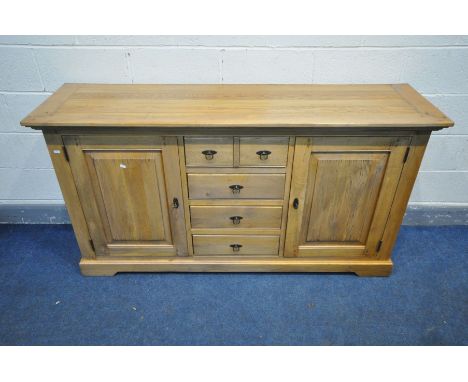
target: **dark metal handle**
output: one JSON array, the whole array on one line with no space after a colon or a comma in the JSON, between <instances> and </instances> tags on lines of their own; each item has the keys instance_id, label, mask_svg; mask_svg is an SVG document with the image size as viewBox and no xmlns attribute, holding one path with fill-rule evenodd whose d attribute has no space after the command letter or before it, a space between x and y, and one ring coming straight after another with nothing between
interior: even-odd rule
<instances>
[{"instance_id":1,"label":"dark metal handle","mask_svg":"<svg viewBox=\"0 0 468 382\"><path fill-rule=\"evenodd\" d=\"M240 216L233 216L229 218L231 219L233 224L236 225L240 224L240 221L244 218Z\"/></svg>"},{"instance_id":2,"label":"dark metal handle","mask_svg":"<svg viewBox=\"0 0 468 382\"><path fill-rule=\"evenodd\" d=\"M179 202L177 198L173 198L173 202L172 204L173 208L178 208L179 206Z\"/></svg>"},{"instance_id":3,"label":"dark metal handle","mask_svg":"<svg viewBox=\"0 0 468 382\"><path fill-rule=\"evenodd\" d=\"M233 252L239 252L241 247L243 246L239 244L231 244L230 247L232 248Z\"/></svg>"},{"instance_id":4,"label":"dark metal handle","mask_svg":"<svg viewBox=\"0 0 468 382\"><path fill-rule=\"evenodd\" d=\"M298 209L299 205L299 202L298 198L295 198L293 202L293 205L294 209Z\"/></svg>"},{"instance_id":5,"label":"dark metal handle","mask_svg":"<svg viewBox=\"0 0 468 382\"><path fill-rule=\"evenodd\" d=\"M232 191L233 194L239 194L241 190L241 189L245 188L243 186L239 185L230 185L229 187Z\"/></svg>"},{"instance_id":6,"label":"dark metal handle","mask_svg":"<svg viewBox=\"0 0 468 382\"><path fill-rule=\"evenodd\" d=\"M271 151L265 150L260 150L262 151L257 151L256 154L259 155L261 161L262 160L267 160L269 155L271 154Z\"/></svg>"},{"instance_id":7,"label":"dark metal handle","mask_svg":"<svg viewBox=\"0 0 468 382\"><path fill-rule=\"evenodd\" d=\"M212 150L203 150L205 151L201 151L203 152L201 153L205 155L205 159L208 160L212 160L214 156L217 152L218 151Z\"/></svg>"}]
</instances>

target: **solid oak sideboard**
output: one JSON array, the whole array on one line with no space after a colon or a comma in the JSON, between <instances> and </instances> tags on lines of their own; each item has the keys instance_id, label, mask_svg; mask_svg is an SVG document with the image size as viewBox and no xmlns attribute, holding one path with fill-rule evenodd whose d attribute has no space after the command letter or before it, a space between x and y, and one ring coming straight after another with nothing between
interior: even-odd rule
<instances>
[{"instance_id":1,"label":"solid oak sideboard","mask_svg":"<svg viewBox=\"0 0 468 382\"><path fill-rule=\"evenodd\" d=\"M22 121L22 125L42 130L46 141L82 255L80 267L84 275L113 275L118 272L352 272L362 276L387 276L392 270L391 253L431 131L453 126L453 122L407 84L385 85L133 85L65 84Z\"/></svg>"}]
</instances>

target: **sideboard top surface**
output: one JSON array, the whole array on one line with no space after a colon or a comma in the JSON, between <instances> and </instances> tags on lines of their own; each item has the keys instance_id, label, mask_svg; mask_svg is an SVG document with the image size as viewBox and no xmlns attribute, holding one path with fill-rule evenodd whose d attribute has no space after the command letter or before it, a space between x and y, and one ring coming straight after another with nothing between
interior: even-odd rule
<instances>
[{"instance_id":1,"label":"sideboard top surface","mask_svg":"<svg viewBox=\"0 0 468 382\"><path fill-rule=\"evenodd\" d=\"M368 127L416 128L421 127L438 128L451 127L454 123L408 84L356 85L150 85L80 84L65 84L20 122L24 126L40 128L51 127L237 127Z\"/></svg>"}]
</instances>

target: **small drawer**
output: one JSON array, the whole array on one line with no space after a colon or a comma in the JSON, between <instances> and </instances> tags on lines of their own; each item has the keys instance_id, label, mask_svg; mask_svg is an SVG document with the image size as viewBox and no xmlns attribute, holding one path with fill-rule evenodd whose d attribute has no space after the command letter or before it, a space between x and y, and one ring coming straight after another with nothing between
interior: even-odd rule
<instances>
[{"instance_id":1,"label":"small drawer","mask_svg":"<svg viewBox=\"0 0 468 382\"><path fill-rule=\"evenodd\" d=\"M287 162L289 137L240 137L240 166L268 166L285 167Z\"/></svg>"},{"instance_id":2,"label":"small drawer","mask_svg":"<svg viewBox=\"0 0 468 382\"><path fill-rule=\"evenodd\" d=\"M189 195L190 199L282 199L285 185L285 174L187 174L188 180Z\"/></svg>"},{"instance_id":3,"label":"small drawer","mask_svg":"<svg viewBox=\"0 0 468 382\"><path fill-rule=\"evenodd\" d=\"M192 228L281 228L282 207L276 206L199 206L191 206L190 211Z\"/></svg>"},{"instance_id":4,"label":"small drawer","mask_svg":"<svg viewBox=\"0 0 468 382\"><path fill-rule=\"evenodd\" d=\"M237 256L278 256L279 248L279 236L266 236L254 235L250 236L246 235L193 235L194 256L214 256L219 255L224 256L228 255Z\"/></svg>"},{"instance_id":5,"label":"small drawer","mask_svg":"<svg viewBox=\"0 0 468 382\"><path fill-rule=\"evenodd\" d=\"M185 143L185 148L186 166L191 167L214 167L233 166L233 137L185 137L184 141Z\"/></svg>"}]
</instances>

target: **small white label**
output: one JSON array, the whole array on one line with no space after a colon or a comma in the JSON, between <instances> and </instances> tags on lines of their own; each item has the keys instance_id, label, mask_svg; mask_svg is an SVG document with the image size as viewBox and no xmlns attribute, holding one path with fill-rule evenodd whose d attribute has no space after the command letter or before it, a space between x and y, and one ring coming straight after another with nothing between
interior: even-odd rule
<instances>
[{"instance_id":1,"label":"small white label","mask_svg":"<svg viewBox=\"0 0 468 382\"><path fill-rule=\"evenodd\" d=\"M56 154L60 154L62 152L60 150L56 149L52 151L54 152L52 153Z\"/></svg>"},{"instance_id":2,"label":"small white label","mask_svg":"<svg viewBox=\"0 0 468 382\"><path fill-rule=\"evenodd\" d=\"M124 164L122 162L120 165L120 168L124 168L124 169L128 167Z\"/></svg>"}]
</instances>

